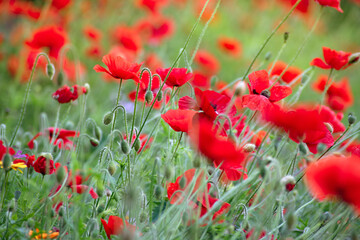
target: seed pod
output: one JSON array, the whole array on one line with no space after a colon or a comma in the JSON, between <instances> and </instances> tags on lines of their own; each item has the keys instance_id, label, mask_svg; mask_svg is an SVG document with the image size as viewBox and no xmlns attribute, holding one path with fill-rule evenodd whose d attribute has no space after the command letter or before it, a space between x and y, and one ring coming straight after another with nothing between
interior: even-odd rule
<instances>
[{"instance_id":1,"label":"seed pod","mask_svg":"<svg viewBox=\"0 0 360 240\"><path fill-rule=\"evenodd\" d=\"M134 148L137 153L139 151L141 147L141 143L139 139L140 138L136 138L134 142Z\"/></svg>"},{"instance_id":2,"label":"seed pod","mask_svg":"<svg viewBox=\"0 0 360 240\"><path fill-rule=\"evenodd\" d=\"M156 185L154 191L154 195L156 199L161 199L161 198L163 191L162 187L160 185Z\"/></svg>"},{"instance_id":3,"label":"seed pod","mask_svg":"<svg viewBox=\"0 0 360 240\"><path fill-rule=\"evenodd\" d=\"M12 160L10 155L8 154L6 154L2 162L3 168L6 172L7 171L11 169L12 164Z\"/></svg>"},{"instance_id":4,"label":"seed pod","mask_svg":"<svg viewBox=\"0 0 360 240\"><path fill-rule=\"evenodd\" d=\"M148 104L150 104L153 100L153 93L152 92L148 90L147 92L146 90L145 99Z\"/></svg>"},{"instance_id":5,"label":"seed pod","mask_svg":"<svg viewBox=\"0 0 360 240\"><path fill-rule=\"evenodd\" d=\"M49 80L52 80L55 74L55 68L53 64L51 63L49 64L47 64L46 67L46 72L47 76L51 79Z\"/></svg>"},{"instance_id":6,"label":"seed pod","mask_svg":"<svg viewBox=\"0 0 360 240\"><path fill-rule=\"evenodd\" d=\"M99 145L99 141L98 140L94 138L90 138L90 142L93 147L97 147Z\"/></svg>"},{"instance_id":7,"label":"seed pod","mask_svg":"<svg viewBox=\"0 0 360 240\"><path fill-rule=\"evenodd\" d=\"M123 153L127 155L130 151L130 148L128 143L124 140L122 141L121 142L121 149Z\"/></svg>"},{"instance_id":8,"label":"seed pod","mask_svg":"<svg viewBox=\"0 0 360 240\"><path fill-rule=\"evenodd\" d=\"M56 172L56 179L59 184L61 184L65 178L66 171L64 167L62 166L58 168Z\"/></svg>"},{"instance_id":9,"label":"seed pod","mask_svg":"<svg viewBox=\"0 0 360 240\"><path fill-rule=\"evenodd\" d=\"M103 118L103 121L104 125L109 125L113 120L113 113L111 112L109 112L105 114Z\"/></svg>"}]
</instances>

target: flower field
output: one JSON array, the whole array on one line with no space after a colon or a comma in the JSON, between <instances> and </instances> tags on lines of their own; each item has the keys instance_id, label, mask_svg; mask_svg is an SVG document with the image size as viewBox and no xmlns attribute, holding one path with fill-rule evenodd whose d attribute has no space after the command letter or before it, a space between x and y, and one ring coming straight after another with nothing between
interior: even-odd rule
<instances>
[{"instance_id":1,"label":"flower field","mask_svg":"<svg viewBox=\"0 0 360 240\"><path fill-rule=\"evenodd\" d=\"M360 77L360 0L135 0L83 0L7 0L0 3L0 239L252 239L302 239L360 239L360 124L357 119L360 113Z\"/></svg>"}]
</instances>

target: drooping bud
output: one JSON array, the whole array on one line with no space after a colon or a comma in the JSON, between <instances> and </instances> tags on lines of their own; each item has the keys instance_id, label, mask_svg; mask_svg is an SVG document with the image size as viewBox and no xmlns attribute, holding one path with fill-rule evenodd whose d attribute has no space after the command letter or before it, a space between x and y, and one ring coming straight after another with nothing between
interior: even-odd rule
<instances>
[{"instance_id":1,"label":"drooping bud","mask_svg":"<svg viewBox=\"0 0 360 240\"><path fill-rule=\"evenodd\" d=\"M47 76L51 79L49 80L52 80L55 74L55 68L53 64L51 63L49 64L47 64L46 67L46 72Z\"/></svg>"},{"instance_id":2,"label":"drooping bud","mask_svg":"<svg viewBox=\"0 0 360 240\"><path fill-rule=\"evenodd\" d=\"M360 52L359 52L352 54L349 58L348 64L350 64L348 65L354 64L358 62L359 62L360 58Z\"/></svg>"},{"instance_id":3,"label":"drooping bud","mask_svg":"<svg viewBox=\"0 0 360 240\"><path fill-rule=\"evenodd\" d=\"M286 225L288 230L292 230L296 224L297 220L296 216L294 212L290 212L292 213L287 214L286 221Z\"/></svg>"},{"instance_id":4,"label":"drooping bud","mask_svg":"<svg viewBox=\"0 0 360 240\"><path fill-rule=\"evenodd\" d=\"M308 153L308 148L305 143L301 142L299 144L299 150L303 155L307 155Z\"/></svg>"},{"instance_id":5,"label":"drooping bud","mask_svg":"<svg viewBox=\"0 0 360 240\"><path fill-rule=\"evenodd\" d=\"M156 185L154 191L154 195L156 199L161 199L161 198L163 191L162 187L160 185Z\"/></svg>"},{"instance_id":6,"label":"drooping bud","mask_svg":"<svg viewBox=\"0 0 360 240\"><path fill-rule=\"evenodd\" d=\"M266 89L262 91L261 94L261 95L267 97L265 98L270 98L271 94L269 90Z\"/></svg>"},{"instance_id":7,"label":"drooping bud","mask_svg":"<svg viewBox=\"0 0 360 240\"><path fill-rule=\"evenodd\" d=\"M90 142L92 146L97 147L99 145L99 141L95 138L90 138Z\"/></svg>"},{"instance_id":8,"label":"drooping bud","mask_svg":"<svg viewBox=\"0 0 360 240\"><path fill-rule=\"evenodd\" d=\"M334 128L333 127L330 123L326 122L324 123L327 128L330 132L331 133L335 132L334 131Z\"/></svg>"},{"instance_id":9,"label":"drooping bud","mask_svg":"<svg viewBox=\"0 0 360 240\"><path fill-rule=\"evenodd\" d=\"M152 92L148 90L147 92L146 90L145 99L148 104L150 104L153 100L153 93Z\"/></svg>"},{"instance_id":10,"label":"drooping bud","mask_svg":"<svg viewBox=\"0 0 360 240\"><path fill-rule=\"evenodd\" d=\"M140 138L136 138L134 142L134 148L137 153L139 151L141 147L141 143L139 139Z\"/></svg>"},{"instance_id":11,"label":"drooping bud","mask_svg":"<svg viewBox=\"0 0 360 240\"><path fill-rule=\"evenodd\" d=\"M243 148L244 152L249 153L254 151L256 147L255 144L249 143L247 143Z\"/></svg>"},{"instance_id":12,"label":"drooping bud","mask_svg":"<svg viewBox=\"0 0 360 240\"><path fill-rule=\"evenodd\" d=\"M127 155L130 151L130 148L128 143L126 142L128 141L122 140L121 143L121 149L123 153Z\"/></svg>"},{"instance_id":13,"label":"drooping bud","mask_svg":"<svg viewBox=\"0 0 360 240\"><path fill-rule=\"evenodd\" d=\"M285 32L284 35L284 43L286 43L289 37L289 32Z\"/></svg>"},{"instance_id":14,"label":"drooping bud","mask_svg":"<svg viewBox=\"0 0 360 240\"><path fill-rule=\"evenodd\" d=\"M355 123L357 119L356 116L354 116L351 112L348 116L348 123L351 125Z\"/></svg>"},{"instance_id":15,"label":"drooping bud","mask_svg":"<svg viewBox=\"0 0 360 240\"><path fill-rule=\"evenodd\" d=\"M61 184L64 181L66 172L65 168L62 166L61 166L57 169L56 173L56 177L57 183Z\"/></svg>"},{"instance_id":16,"label":"drooping bud","mask_svg":"<svg viewBox=\"0 0 360 240\"><path fill-rule=\"evenodd\" d=\"M95 137L100 141L102 136L102 132L100 127L96 126L95 129Z\"/></svg>"},{"instance_id":17,"label":"drooping bud","mask_svg":"<svg viewBox=\"0 0 360 240\"><path fill-rule=\"evenodd\" d=\"M103 121L104 125L109 125L113 120L113 113L111 112L109 112L105 114L103 118Z\"/></svg>"},{"instance_id":18,"label":"drooping bud","mask_svg":"<svg viewBox=\"0 0 360 240\"><path fill-rule=\"evenodd\" d=\"M157 101L161 101L163 96L163 92L161 91L159 91L157 95Z\"/></svg>"},{"instance_id":19,"label":"drooping bud","mask_svg":"<svg viewBox=\"0 0 360 240\"><path fill-rule=\"evenodd\" d=\"M283 185L285 187L286 191L290 192L294 189L296 182L295 178L293 176L289 175L288 175L284 177L280 180L281 185Z\"/></svg>"},{"instance_id":20,"label":"drooping bud","mask_svg":"<svg viewBox=\"0 0 360 240\"><path fill-rule=\"evenodd\" d=\"M8 154L6 154L3 159L2 163L3 167L4 170L7 171L11 169L12 163L12 159L10 155Z\"/></svg>"},{"instance_id":21,"label":"drooping bud","mask_svg":"<svg viewBox=\"0 0 360 240\"><path fill-rule=\"evenodd\" d=\"M65 216L66 212L65 213L65 209L62 205L59 209L58 213L60 217L61 217Z\"/></svg>"},{"instance_id":22,"label":"drooping bud","mask_svg":"<svg viewBox=\"0 0 360 240\"><path fill-rule=\"evenodd\" d=\"M85 88L84 94L88 94L90 90L90 85L87 83L84 84L84 90Z\"/></svg>"},{"instance_id":23,"label":"drooping bud","mask_svg":"<svg viewBox=\"0 0 360 240\"><path fill-rule=\"evenodd\" d=\"M113 173L115 173L117 169L115 164L113 163L115 162L111 162L108 167L108 171L111 176L115 174Z\"/></svg>"},{"instance_id":24,"label":"drooping bud","mask_svg":"<svg viewBox=\"0 0 360 240\"><path fill-rule=\"evenodd\" d=\"M104 195L104 188L103 184L99 183L97 185L96 192L100 198L101 197Z\"/></svg>"}]
</instances>

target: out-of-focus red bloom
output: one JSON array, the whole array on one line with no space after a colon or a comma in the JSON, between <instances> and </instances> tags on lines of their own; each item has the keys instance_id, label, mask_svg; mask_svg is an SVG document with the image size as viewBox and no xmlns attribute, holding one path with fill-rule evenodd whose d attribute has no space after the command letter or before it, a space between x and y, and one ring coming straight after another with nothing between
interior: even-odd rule
<instances>
[{"instance_id":1,"label":"out-of-focus red bloom","mask_svg":"<svg viewBox=\"0 0 360 240\"><path fill-rule=\"evenodd\" d=\"M255 229L251 229L251 230L247 232L247 231L244 230L244 231L246 234L245 238L248 239L255 239L254 236L255 238L254 233ZM256 238L259 240L265 237L266 235L266 231L261 231L260 235ZM270 240L274 240L274 235L271 235L271 236Z\"/></svg>"},{"instance_id":2,"label":"out-of-focus red bloom","mask_svg":"<svg viewBox=\"0 0 360 240\"><path fill-rule=\"evenodd\" d=\"M211 79L208 75L198 71L194 71L193 73L193 77L191 81L191 84L195 87L201 88L204 89L208 89L210 87L210 83Z\"/></svg>"},{"instance_id":3,"label":"out-of-focus red bloom","mask_svg":"<svg viewBox=\"0 0 360 240\"><path fill-rule=\"evenodd\" d=\"M218 46L222 52L223 51L225 53L234 57L238 57L240 56L242 52L242 48L241 44L237 39L228 37L219 37L218 40Z\"/></svg>"},{"instance_id":4,"label":"out-of-focus red bloom","mask_svg":"<svg viewBox=\"0 0 360 240\"><path fill-rule=\"evenodd\" d=\"M252 137L251 143L255 144L256 147L259 147L260 145L267 133L266 131L261 130Z\"/></svg>"},{"instance_id":5,"label":"out-of-focus red bloom","mask_svg":"<svg viewBox=\"0 0 360 240\"><path fill-rule=\"evenodd\" d=\"M331 125L333 128L334 133L343 132L345 131L345 127L341 121L342 117L342 115L340 119L338 114L337 116L331 109L326 106L321 106L320 115L321 119L323 122L331 124ZM320 109L318 105L316 109Z\"/></svg>"},{"instance_id":6,"label":"out-of-focus red bloom","mask_svg":"<svg viewBox=\"0 0 360 240\"><path fill-rule=\"evenodd\" d=\"M309 0L302 0L295 9L298 12L305 14L307 14L309 10ZM290 7L294 6L296 4L297 0L278 0L278 1L287 6Z\"/></svg>"},{"instance_id":7,"label":"out-of-focus red bloom","mask_svg":"<svg viewBox=\"0 0 360 240\"><path fill-rule=\"evenodd\" d=\"M195 111L191 110L183 110L179 109L175 110L171 109L166 112L166 113L161 115L162 119L167 123L168 123L173 130L179 132L184 132L188 133L191 127L193 117L196 113Z\"/></svg>"},{"instance_id":8,"label":"out-of-focus red bloom","mask_svg":"<svg viewBox=\"0 0 360 240\"><path fill-rule=\"evenodd\" d=\"M155 14L159 12L159 10L168 4L168 0L137 0L137 4L138 6L146 9Z\"/></svg>"},{"instance_id":9,"label":"out-of-focus red bloom","mask_svg":"<svg viewBox=\"0 0 360 240\"><path fill-rule=\"evenodd\" d=\"M142 41L140 36L136 28L133 28L125 26L119 26L114 29L112 37L115 41L126 49L133 52L137 54L142 48Z\"/></svg>"},{"instance_id":10,"label":"out-of-focus red bloom","mask_svg":"<svg viewBox=\"0 0 360 240\"><path fill-rule=\"evenodd\" d=\"M124 221L120 217L116 216L110 216L107 223L106 220L102 219L101 220L101 221L105 231L108 238L109 239L111 239L111 235L120 235L125 231L123 230L127 230L133 233L135 232L136 228L134 225L132 225L125 220L125 224Z\"/></svg>"},{"instance_id":11,"label":"out-of-focus red bloom","mask_svg":"<svg viewBox=\"0 0 360 240\"><path fill-rule=\"evenodd\" d=\"M102 37L102 35L101 31L93 26L89 25L85 27L84 27L83 31L85 36L86 37L91 41L96 42L96 43L100 41Z\"/></svg>"},{"instance_id":12,"label":"out-of-focus red bloom","mask_svg":"<svg viewBox=\"0 0 360 240\"><path fill-rule=\"evenodd\" d=\"M239 180L242 175L243 166L242 165L245 159L246 155L243 151L236 146L234 142L230 140L226 137L217 134L217 128L213 129L213 123L206 118L194 118L193 123L193 127L190 131L190 138L192 142L196 149L214 163L215 167L219 167L222 171L223 170L229 180L234 181Z\"/></svg>"},{"instance_id":13,"label":"out-of-focus red bloom","mask_svg":"<svg viewBox=\"0 0 360 240\"><path fill-rule=\"evenodd\" d=\"M317 144L322 143L329 147L335 142L330 132L324 123L324 121L318 109L310 109L307 107L301 106L294 109L286 110L288 109L283 109L276 105L272 105L271 107L262 112L263 119L268 122L288 133L290 139L297 143L301 141L304 142L312 153L317 153Z\"/></svg>"},{"instance_id":14,"label":"out-of-focus red bloom","mask_svg":"<svg viewBox=\"0 0 360 240\"><path fill-rule=\"evenodd\" d=\"M267 108L269 108L270 103L279 101L288 96L292 93L292 89L288 86L279 85L275 85L269 90L270 96L267 96L263 91L270 87L271 83L268 74L266 70L259 70L261 71L256 71L249 74L249 79L250 83L248 86L250 94L242 96L242 103L243 107L247 107L254 111L257 110L262 111Z\"/></svg>"},{"instance_id":15,"label":"out-of-focus red bloom","mask_svg":"<svg viewBox=\"0 0 360 240\"><path fill-rule=\"evenodd\" d=\"M76 63L72 61L67 58L65 58L63 64L63 72L68 81L75 83L76 83L77 79L77 71L79 71L80 78L81 76L82 78L85 73L86 69L86 68L81 62L77 65ZM78 68L80 69L77 69Z\"/></svg>"},{"instance_id":16,"label":"out-of-focus red bloom","mask_svg":"<svg viewBox=\"0 0 360 240\"><path fill-rule=\"evenodd\" d=\"M101 46L98 44L94 44L90 46L86 49L86 55L92 58L97 59L101 57L102 55L102 51L103 53Z\"/></svg>"},{"instance_id":17,"label":"out-of-focus red bloom","mask_svg":"<svg viewBox=\"0 0 360 240\"><path fill-rule=\"evenodd\" d=\"M155 72L156 69L161 68L162 68L164 64L163 63L161 59L159 58L157 54L153 53L152 53L148 55L147 55L144 61L144 65L150 69L150 70Z\"/></svg>"},{"instance_id":18,"label":"out-of-focus red bloom","mask_svg":"<svg viewBox=\"0 0 360 240\"><path fill-rule=\"evenodd\" d=\"M71 4L71 0L52 0L51 6L58 10L61 10L65 8Z\"/></svg>"},{"instance_id":19,"label":"out-of-focus red bloom","mask_svg":"<svg viewBox=\"0 0 360 240\"><path fill-rule=\"evenodd\" d=\"M359 176L360 168L360 158L356 156L346 157L341 157L329 156L317 162L313 163L306 169L305 176L306 183L310 191L314 197L321 201L326 200L332 200L337 199L346 202L354 208L357 214L360 214L360 174Z\"/></svg>"},{"instance_id":20,"label":"out-of-focus red bloom","mask_svg":"<svg viewBox=\"0 0 360 240\"><path fill-rule=\"evenodd\" d=\"M202 171L195 180L196 169L188 169L184 174L180 176L176 179L175 183L167 183L167 193L171 204L180 204L190 195L192 200L190 200L189 205L196 214L200 209L200 217L204 216L211 209L214 204L220 200L210 196L209 191L211 186L209 183L201 185L206 178ZM219 210L212 215L212 220L217 220L221 215L226 213L230 208L230 204L223 202ZM184 181L184 186L182 186L181 181ZM223 221L216 221L220 223ZM192 188L193 184L195 186ZM190 193L191 188L192 192ZM196 194L196 196L193 195Z\"/></svg>"},{"instance_id":21,"label":"out-of-focus red bloom","mask_svg":"<svg viewBox=\"0 0 360 240\"><path fill-rule=\"evenodd\" d=\"M61 149L62 148L64 148L68 150L73 146L73 142L67 138L72 137L79 137L80 133L75 131L57 128L55 132L56 139L55 139L53 144ZM55 128L51 127L47 129L46 128L45 133L41 132L35 135L28 143L28 147L31 149L35 148L34 147L34 140L36 140L39 136L43 136L44 135L49 137L49 141L51 141L54 135L54 129Z\"/></svg>"},{"instance_id":22,"label":"out-of-focus red bloom","mask_svg":"<svg viewBox=\"0 0 360 240\"><path fill-rule=\"evenodd\" d=\"M43 27L36 30L33 34L30 40L28 40L24 43L32 48L36 49L47 48L49 49L49 55L57 59L59 54L60 49L63 47L66 42L66 34L61 28L54 26L50 26L46 27Z\"/></svg>"},{"instance_id":23,"label":"out-of-focus red bloom","mask_svg":"<svg viewBox=\"0 0 360 240\"><path fill-rule=\"evenodd\" d=\"M9 1L9 10L12 14L19 15L24 15L32 19L38 20L37 19L40 17L41 11L42 10L37 7L31 2L14 0L10 0L12 1Z\"/></svg>"},{"instance_id":24,"label":"out-of-focus red bloom","mask_svg":"<svg viewBox=\"0 0 360 240\"><path fill-rule=\"evenodd\" d=\"M43 175L50 175L54 173L55 172L54 161L43 156L39 156L35 162L33 163L33 167L35 171L42 174Z\"/></svg>"},{"instance_id":25,"label":"out-of-focus red bloom","mask_svg":"<svg viewBox=\"0 0 360 240\"><path fill-rule=\"evenodd\" d=\"M11 154L9 155L13 155L15 154L15 150L13 148L4 146L3 142L4 141L0 140L0 160L1 162L6 153Z\"/></svg>"},{"instance_id":26,"label":"out-of-focus red bloom","mask_svg":"<svg viewBox=\"0 0 360 240\"><path fill-rule=\"evenodd\" d=\"M125 60L123 57L114 55L115 54L108 54L103 57L102 62L109 68L107 69L99 65L95 65L94 70L97 72L104 72L116 79L124 79L122 80L132 79L137 82L139 82L139 80L138 73L142 64L142 63L139 64L135 63L131 63Z\"/></svg>"},{"instance_id":27,"label":"out-of-focus red bloom","mask_svg":"<svg viewBox=\"0 0 360 240\"><path fill-rule=\"evenodd\" d=\"M77 99L81 94L85 94L87 93L87 89L84 87L79 87L76 85L70 87L66 85L56 91L52 94L52 97L60 103L69 103L69 102L77 100Z\"/></svg>"},{"instance_id":28,"label":"out-of-focus red bloom","mask_svg":"<svg viewBox=\"0 0 360 240\"><path fill-rule=\"evenodd\" d=\"M281 78L282 81L288 84L291 83L302 74L302 70L296 67L290 66L285 72ZM277 61L274 65L273 69L271 70L270 77L277 77L281 75L286 68L287 66L287 64L281 61Z\"/></svg>"},{"instance_id":29,"label":"out-of-focus red bloom","mask_svg":"<svg viewBox=\"0 0 360 240\"><path fill-rule=\"evenodd\" d=\"M322 6L326 6L334 8L338 11L342 13L343 13L343 11L340 6L340 1L342 0L314 0L317 2Z\"/></svg>"},{"instance_id":30,"label":"out-of-focus red bloom","mask_svg":"<svg viewBox=\"0 0 360 240\"><path fill-rule=\"evenodd\" d=\"M190 80L193 76L193 74L191 73L187 73L188 70L185 68L173 68L170 73L167 79L166 80L166 85L170 87L179 87L183 85ZM162 68L158 68L156 71L160 76L163 82L165 79L169 72L171 68L166 68L168 69Z\"/></svg>"},{"instance_id":31,"label":"out-of-focus red bloom","mask_svg":"<svg viewBox=\"0 0 360 240\"><path fill-rule=\"evenodd\" d=\"M346 148L346 152L350 153L350 154L355 156L360 157L360 142L356 140L352 141L349 145L348 142L349 141L344 141L341 145L341 146L345 146L347 143L348 145Z\"/></svg>"},{"instance_id":32,"label":"out-of-focus red bloom","mask_svg":"<svg viewBox=\"0 0 360 240\"><path fill-rule=\"evenodd\" d=\"M171 36L174 32L175 25L172 19L164 17L165 16L159 15L154 15L156 16L151 15L144 19L142 19L137 23L136 27L137 31L141 33L142 37L142 39L146 39L148 44L153 45L158 45L167 38L171 37Z\"/></svg>"},{"instance_id":33,"label":"out-of-focus red bloom","mask_svg":"<svg viewBox=\"0 0 360 240\"><path fill-rule=\"evenodd\" d=\"M343 78L341 81L337 82L332 82L326 93L326 102L330 107L332 109L336 111L343 111L345 110L353 104L353 96L349 82L348 78ZM323 92L328 79L328 76L324 75L321 75L313 85L313 87L316 91Z\"/></svg>"},{"instance_id":34,"label":"out-of-focus red bloom","mask_svg":"<svg viewBox=\"0 0 360 240\"><path fill-rule=\"evenodd\" d=\"M320 58L314 58L310 64L310 65L318 67L324 69L329 69L333 68L334 69L339 70L347 68L350 64L347 62L349 62L349 58L351 55L351 53L347 52L333 50L327 47L323 47L323 54L325 62Z\"/></svg>"},{"instance_id":35,"label":"out-of-focus red bloom","mask_svg":"<svg viewBox=\"0 0 360 240\"><path fill-rule=\"evenodd\" d=\"M198 50L196 54L194 60L201 68L202 70L202 72L206 72L209 74L207 75L212 75L217 74L220 68L220 64L216 57L209 52L205 50Z\"/></svg>"}]
</instances>

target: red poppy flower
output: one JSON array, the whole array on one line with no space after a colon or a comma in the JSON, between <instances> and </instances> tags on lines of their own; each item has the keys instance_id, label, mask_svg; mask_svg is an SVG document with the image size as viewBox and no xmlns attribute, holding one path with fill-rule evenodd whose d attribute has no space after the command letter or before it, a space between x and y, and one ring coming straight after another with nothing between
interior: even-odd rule
<instances>
[{"instance_id":1,"label":"red poppy flower","mask_svg":"<svg viewBox=\"0 0 360 240\"><path fill-rule=\"evenodd\" d=\"M229 180L234 181L241 179L241 173L243 169L242 165L245 159L246 155L243 151L236 146L234 142L230 140L226 137L217 134L217 128L213 129L213 123L206 118L194 118L193 123L193 127L190 131L190 138L193 144L197 149L201 153L214 163L215 167L219 167L222 171L223 170Z\"/></svg>"},{"instance_id":2,"label":"red poppy flower","mask_svg":"<svg viewBox=\"0 0 360 240\"><path fill-rule=\"evenodd\" d=\"M114 55L112 54L108 54L103 57L102 62L109 68L107 69L99 65L95 65L94 70L97 72L104 72L116 79L124 79L122 80L132 79L137 82L139 82L139 80L138 73L142 64L132 63L126 61L123 57Z\"/></svg>"},{"instance_id":3,"label":"red poppy flower","mask_svg":"<svg viewBox=\"0 0 360 240\"><path fill-rule=\"evenodd\" d=\"M309 10L309 0L302 0L297 6L295 9L296 11L300 13L307 14ZM286 6L290 8L296 4L297 0L277 0Z\"/></svg>"},{"instance_id":4,"label":"red poppy flower","mask_svg":"<svg viewBox=\"0 0 360 240\"><path fill-rule=\"evenodd\" d=\"M194 116L196 112L192 110L183 110L179 109L175 110L171 109L166 112L166 113L161 115L162 119L167 123L168 123L173 130L179 132L184 132L188 133L192 123L193 116Z\"/></svg>"},{"instance_id":5,"label":"red poppy flower","mask_svg":"<svg viewBox=\"0 0 360 240\"><path fill-rule=\"evenodd\" d=\"M330 107L332 109L336 111L343 111L345 110L353 104L353 96L349 82L348 78L344 78L340 81L336 82L332 82L326 93L326 102ZM325 89L326 82L328 77L325 75L321 75L318 79L313 85L313 87L316 91L323 92Z\"/></svg>"},{"instance_id":6,"label":"red poppy flower","mask_svg":"<svg viewBox=\"0 0 360 240\"><path fill-rule=\"evenodd\" d=\"M249 79L250 83L248 86L250 94L242 96L242 103L243 107L247 107L254 111L256 110L263 111L264 109L269 107L270 103L279 101L288 96L292 93L292 89L288 86L279 85L275 85L269 90L270 96L267 96L263 91L270 87L271 84L269 78L268 74L266 70L259 70L261 71L256 71L249 74Z\"/></svg>"},{"instance_id":7,"label":"red poppy flower","mask_svg":"<svg viewBox=\"0 0 360 240\"><path fill-rule=\"evenodd\" d=\"M348 67L349 65L349 58L351 55L351 53L347 52L333 50L329 48L325 47L323 47L323 54L325 62L322 59L318 58L314 58L310 64L310 65L318 67L324 69L330 69L332 68L338 70L344 69Z\"/></svg>"},{"instance_id":8,"label":"red poppy flower","mask_svg":"<svg viewBox=\"0 0 360 240\"><path fill-rule=\"evenodd\" d=\"M198 71L194 71L193 73L193 77L191 81L191 85L195 87L206 89L210 88L210 83L211 79L208 75Z\"/></svg>"},{"instance_id":9,"label":"red poppy flower","mask_svg":"<svg viewBox=\"0 0 360 240\"><path fill-rule=\"evenodd\" d=\"M208 73L208 75L212 75L217 74L220 68L220 64L216 57L209 52L205 50L198 50L196 54L194 60L201 68L203 71Z\"/></svg>"},{"instance_id":10,"label":"red poppy flower","mask_svg":"<svg viewBox=\"0 0 360 240\"><path fill-rule=\"evenodd\" d=\"M315 154L317 153L317 144L322 143L329 147L335 142L330 132L324 123L324 121L318 109L310 109L307 107L301 106L294 109L287 110L283 109L278 106L274 104L269 108L262 112L262 116L264 120L270 123L288 133L290 139L298 143L301 141L305 143L308 147L311 152ZM334 123L336 121L333 119Z\"/></svg>"},{"instance_id":11,"label":"red poppy flower","mask_svg":"<svg viewBox=\"0 0 360 240\"><path fill-rule=\"evenodd\" d=\"M305 178L306 183L312 195L320 201L337 199L345 202L352 206L359 215L360 213L360 174L359 176L360 168L360 158L356 156L348 157L341 157L329 156L317 162L313 163L306 169Z\"/></svg>"},{"instance_id":12,"label":"red poppy flower","mask_svg":"<svg viewBox=\"0 0 360 240\"><path fill-rule=\"evenodd\" d=\"M13 155L15 154L15 150L13 148L4 146L3 142L4 141L0 140L0 161L2 161L2 160L5 155L5 154L9 153L7 154Z\"/></svg>"},{"instance_id":13,"label":"red poppy flower","mask_svg":"<svg viewBox=\"0 0 360 240\"><path fill-rule=\"evenodd\" d=\"M281 78L282 81L288 84L291 83L300 76L302 72L299 68L291 66L285 71L285 72ZM274 65L269 77L280 76L286 68L287 66L287 64L281 61L277 61ZM301 80L299 79L298 79L299 81Z\"/></svg>"},{"instance_id":14,"label":"red poppy flower","mask_svg":"<svg viewBox=\"0 0 360 240\"><path fill-rule=\"evenodd\" d=\"M41 9L40 9L33 4L32 2L18 1L10 1L9 6L9 10L12 14L19 15L23 15L35 20L39 19L41 13Z\"/></svg>"},{"instance_id":15,"label":"red poppy flower","mask_svg":"<svg viewBox=\"0 0 360 240\"><path fill-rule=\"evenodd\" d=\"M81 94L85 94L87 93L87 89L84 87L80 87L80 88L76 85L70 88L70 87L66 85L56 91L52 94L52 97L60 103L69 103L69 102L77 100L77 99Z\"/></svg>"},{"instance_id":16,"label":"red poppy flower","mask_svg":"<svg viewBox=\"0 0 360 240\"><path fill-rule=\"evenodd\" d=\"M66 39L66 35L64 31L60 28L55 26L50 26L48 27L43 27L36 30L33 34L31 38L31 40L27 40L25 43L32 48L37 49L44 48L49 48L49 54L51 57L58 58L59 53L61 48L65 45Z\"/></svg>"},{"instance_id":17,"label":"red poppy flower","mask_svg":"<svg viewBox=\"0 0 360 240\"><path fill-rule=\"evenodd\" d=\"M209 192L211 185L210 183L204 184L202 188L203 181L207 179L204 176L204 172L200 172L200 173L195 180L194 178L196 174L196 169L188 169L184 174L180 176L176 179L175 183L167 183L167 193L171 204L181 204L187 197L191 197L196 198L189 201L189 205L192 209L193 213L197 213L200 209L200 217L204 216L212 207L219 199L214 198L210 196ZM218 211L213 214L212 220L215 220L230 209L230 204L224 202ZM184 181L184 185L182 187L182 181ZM191 188L192 192L190 193ZM222 221L218 221L219 223ZM196 194L196 196L193 195Z\"/></svg>"},{"instance_id":18,"label":"red poppy flower","mask_svg":"<svg viewBox=\"0 0 360 240\"><path fill-rule=\"evenodd\" d=\"M120 235L125 231L123 230L127 230L133 233L135 232L136 228L136 227L132 225L125 220L125 225L123 219L117 216L110 216L107 223L104 219L101 219L101 221L105 231L108 238L109 239L111 239L111 235Z\"/></svg>"},{"instance_id":19,"label":"red poppy flower","mask_svg":"<svg viewBox=\"0 0 360 240\"><path fill-rule=\"evenodd\" d=\"M340 6L340 1L342 0L314 0L317 2L322 6L328 6L334 8L338 11L342 13L343 13L343 11Z\"/></svg>"},{"instance_id":20,"label":"red poppy flower","mask_svg":"<svg viewBox=\"0 0 360 240\"><path fill-rule=\"evenodd\" d=\"M65 8L71 4L71 0L52 0L51 6L58 10L61 10Z\"/></svg>"},{"instance_id":21,"label":"red poppy flower","mask_svg":"<svg viewBox=\"0 0 360 240\"><path fill-rule=\"evenodd\" d=\"M156 72L154 71L158 68L162 68L164 64L163 64L162 60L158 57L158 55L154 53L149 53L151 54L147 55L144 61L144 65L148 67L150 70Z\"/></svg>"},{"instance_id":22,"label":"red poppy flower","mask_svg":"<svg viewBox=\"0 0 360 240\"><path fill-rule=\"evenodd\" d=\"M90 25L89 25L85 27L84 27L83 31L85 36L86 37L91 41L96 42L96 43L100 41L102 36L102 35L101 31L94 27Z\"/></svg>"},{"instance_id":23,"label":"red poppy flower","mask_svg":"<svg viewBox=\"0 0 360 240\"><path fill-rule=\"evenodd\" d=\"M137 29L125 26L119 26L114 29L113 34L112 36L115 41L126 49L133 52L137 54L141 51L142 47L142 41Z\"/></svg>"},{"instance_id":24,"label":"red poppy flower","mask_svg":"<svg viewBox=\"0 0 360 240\"><path fill-rule=\"evenodd\" d=\"M155 14L159 12L160 9L164 7L164 6L168 4L168 0L137 0L137 5L140 7L145 8Z\"/></svg>"},{"instance_id":25,"label":"red poppy flower","mask_svg":"<svg viewBox=\"0 0 360 240\"><path fill-rule=\"evenodd\" d=\"M237 39L233 38L225 37L222 37L218 38L218 47L219 47L221 51L234 57L236 57L240 56L242 52L242 48L240 43Z\"/></svg>"},{"instance_id":26,"label":"red poppy flower","mask_svg":"<svg viewBox=\"0 0 360 240\"><path fill-rule=\"evenodd\" d=\"M73 146L73 142L67 138L72 137L79 137L80 133L75 131L63 129L58 129L57 127L55 135L57 136L53 144L61 149L62 148L64 148L68 150ZM28 147L31 149L35 148L34 147L34 140L38 138L40 136L44 135L44 133L42 132L41 132L37 134L28 142ZM45 130L45 134L47 136L49 137L49 141L51 141L54 134L54 129L55 128L51 127Z\"/></svg>"},{"instance_id":27,"label":"red poppy flower","mask_svg":"<svg viewBox=\"0 0 360 240\"><path fill-rule=\"evenodd\" d=\"M248 231L243 230L246 234L245 239L255 239L257 238L258 240L263 239L266 235L266 231L261 231L260 235L258 237L254 236L254 233L255 229L251 229L251 230L247 232ZM274 240L274 235L271 235L271 236L270 240Z\"/></svg>"},{"instance_id":28,"label":"red poppy flower","mask_svg":"<svg viewBox=\"0 0 360 240\"><path fill-rule=\"evenodd\" d=\"M170 87L179 87L183 85L190 80L193 76L193 74L191 73L187 73L188 70L185 68L173 68L170 73L167 79L166 80L166 85L168 85ZM158 68L156 71L160 76L162 80L163 81L164 81L169 72L171 68L166 68L168 69L162 68Z\"/></svg>"},{"instance_id":29,"label":"red poppy flower","mask_svg":"<svg viewBox=\"0 0 360 240\"><path fill-rule=\"evenodd\" d=\"M35 171L42 174L43 175L50 175L54 173L55 172L54 161L51 159L47 159L47 158L43 156L39 156L35 162L33 163L33 167Z\"/></svg>"}]
</instances>

